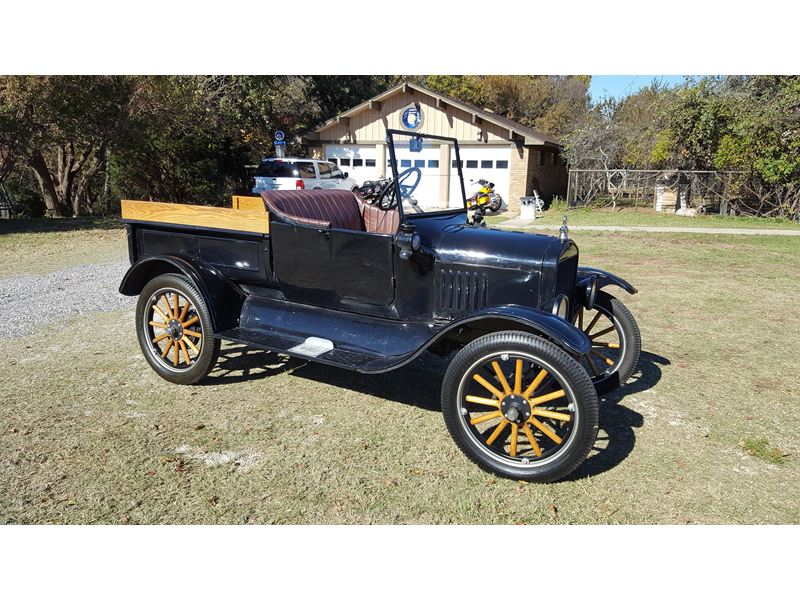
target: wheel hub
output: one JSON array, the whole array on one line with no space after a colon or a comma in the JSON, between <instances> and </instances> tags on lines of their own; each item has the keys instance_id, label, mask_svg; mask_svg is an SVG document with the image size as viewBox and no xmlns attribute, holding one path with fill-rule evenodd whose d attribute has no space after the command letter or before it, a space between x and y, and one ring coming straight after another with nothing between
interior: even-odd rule
<instances>
[{"instance_id":1,"label":"wheel hub","mask_svg":"<svg viewBox=\"0 0 800 600\"><path fill-rule=\"evenodd\" d=\"M502 399L500 408L505 418L510 422L520 424L528 420L531 415L531 408L529 403L526 398L521 395L515 394L509 394Z\"/></svg>"},{"instance_id":2,"label":"wheel hub","mask_svg":"<svg viewBox=\"0 0 800 600\"><path fill-rule=\"evenodd\" d=\"M179 321L175 319L169 321L167 328L167 332L170 339L175 340L180 340L183 336L183 327Z\"/></svg>"}]
</instances>

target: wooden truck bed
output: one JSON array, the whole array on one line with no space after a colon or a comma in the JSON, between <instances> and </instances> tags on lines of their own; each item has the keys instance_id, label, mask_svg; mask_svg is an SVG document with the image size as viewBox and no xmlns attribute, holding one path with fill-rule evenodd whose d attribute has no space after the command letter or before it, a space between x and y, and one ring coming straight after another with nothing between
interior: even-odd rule
<instances>
[{"instance_id":1,"label":"wooden truck bed","mask_svg":"<svg viewBox=\"0 0 800 600\"><path fill-rule=\"evenodd\" d=\"M269 234L269 223L267 213L262 199L258 197L232 196L232 208L224 208L172 203L129 200L121 200L122 219L128 221L138 221L148 223L160 223L264 234Z\"/></svg>"}]
</instances>

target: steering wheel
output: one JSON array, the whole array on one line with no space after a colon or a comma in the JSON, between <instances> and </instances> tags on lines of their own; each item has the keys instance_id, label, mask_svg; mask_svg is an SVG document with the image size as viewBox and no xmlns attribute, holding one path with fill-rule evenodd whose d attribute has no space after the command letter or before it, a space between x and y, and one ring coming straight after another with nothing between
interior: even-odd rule
<instances>
[{"instance_id":1,"label":"steering wheel","mask_svg":"<svg viewBox=\"0 0 800 600\"><path fill-rule=\"evenodd\" d=\"M397 181L400 185L400 189L401 199L406 199L411 197L421 181L421 170L416 167L411 167L398 174ZM374 203L384 210L391 210L397 207L398 202L395 185L395 181L390 178L386 185L376 198ZM406 182L413 177L414 178L411 184Z\"/></svg>"}]
</instances>

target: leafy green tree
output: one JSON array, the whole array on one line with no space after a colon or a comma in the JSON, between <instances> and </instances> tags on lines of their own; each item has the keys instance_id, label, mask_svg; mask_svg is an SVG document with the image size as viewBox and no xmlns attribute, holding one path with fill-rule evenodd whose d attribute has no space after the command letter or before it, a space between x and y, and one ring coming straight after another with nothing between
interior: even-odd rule
<instances>
[{"instance_id":1,"label":"leafy green tree","mask_svg":"<svg viewBox=\"0 0 800 600\"><path fill-rule=\"evenodd\" d=\"M560 137L572 132L587 111L589 103L588 89L590 81L589 76L509 76L505 75L465 76L436 75L416 78L419 82L433 90L479 107L488 109L500 115L517 121L524 125L535 128L545 134Z\"/></svg>"},{"instance_id":2,"label":"leafy green tree","mask_svg":"<svg viewBox=\"0 0 800 600\"><path fill-rule=\"evenodd\" d=\"M6 122L13 121L16 160L32 170L48 210L55 216L82 215L91 200L92 181L104 168L107 149L124 121L131 91L131 80L125 77L105 76L0 77L0 119Z\"/></svg>"}]
</instances>

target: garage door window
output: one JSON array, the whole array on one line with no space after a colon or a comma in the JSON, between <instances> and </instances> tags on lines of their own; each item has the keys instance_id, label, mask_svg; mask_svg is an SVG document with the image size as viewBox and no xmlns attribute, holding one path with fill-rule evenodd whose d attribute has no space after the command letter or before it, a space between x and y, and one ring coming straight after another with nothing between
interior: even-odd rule
<instances>
[{"instance_id":1,"label":"garage door window","mask_svg":"<svg viewBox=\"0 0 800 600\"><path fill-rule=\"evenodd\" d=\"M500 160L496 161L496 168L499 169L507 169L508 167L508 161L506 160Z\"/></svg>"},{"instance_id":2,"label":"garage door window","mask_svg":"<svg viewBox=\"0 0 800 600\"><path fill-rule=\"evenodd\" d=\"M342 166L350 166L350 159L348 158L341 158L339 164Z\"/></svg>"},{"instance_id":3,"label":"garage door window","mask_svg":"<svg viewBox=\"0 0 800 600\"><path fill-rule=\"evenodd\" d=\"M476 160L467 160L466 163L466 168L477 168L478 166L478 161Z\"/></svg>"},{"instance_id":4,"label":"garage door window","mask_svg":"<svg viewBox=\"0 0 800 600\"><path fill-rule=\"evenodd\" d=\"M411 160L404 159L400 161L401 167L402 168L407 168L411 167Z\"/></svg>"},{"instance_id":5,"label":"garage door window","mask_svg":"<svg viewBox=\"0 0 800 600\"><path fill-rule=\"evenodd\" d=\"M429 167L427 168L439 168L439 161L437 160L428 160L427 166Z\"/></svg>"},{"instance_id":6,"label":"garage door window","mask_svg":"<svg viewBox=\"0 0 800 600\"><path fill-rule=\"evenodd\" d=\"M481 163L481 168L484 169L491 169L493 165L493 161L491 160L482 160Z\"/></svg>"},{"instance_id":7,"label":"garage door window","mask_svg":"<svg viewBox=\"0 0 800 600\"><path fill-rule=\"evenodd\" d=\"M424 168L425 166L425 161L423 160L415 160L414 163L414 167L417 168Z\"/></svg>"},{"instance_id":8,"label":"garage door window","mask_svg":"<svg viewBox=\"0 0 800 600\"><path fill-rule=\"evenodd\" d=\"M365 159L365 166L368 167L375 167L376 165L376 160L374 159Z\"/></svg>"},{"instance_id":9,"label":"garage door window","mask_svg":"<svg viewBox=\"0 0 800 600\"><path fill-rule=\"evenodd\" d=\"M334 157L328 157L326 160L334 164L338 164L338 159Z\"/></svg>"},{"instance_id":10,"label":"garage door window","mask_svg":"<svg viewBox=\"0 0 800 600\"><path fill-rule=\"evenodd\" d=\"M453 160L452 163L452 168L456 168L461 165L462 169L464 165L464 161L463 160L459 161ZM460 161L460 165L458 164Z\"/></svg>"},{"instance_id":11,"label":"garage door window","mask_svg":"<svg viewBox=\"0 0 800 600\"><path fill-rule=\"evenodd\" d=\"M359 158L354 158L352 162L352 166L355 167L359 167L363 166L363 159Z\"/></svg>"}]
</instances>

